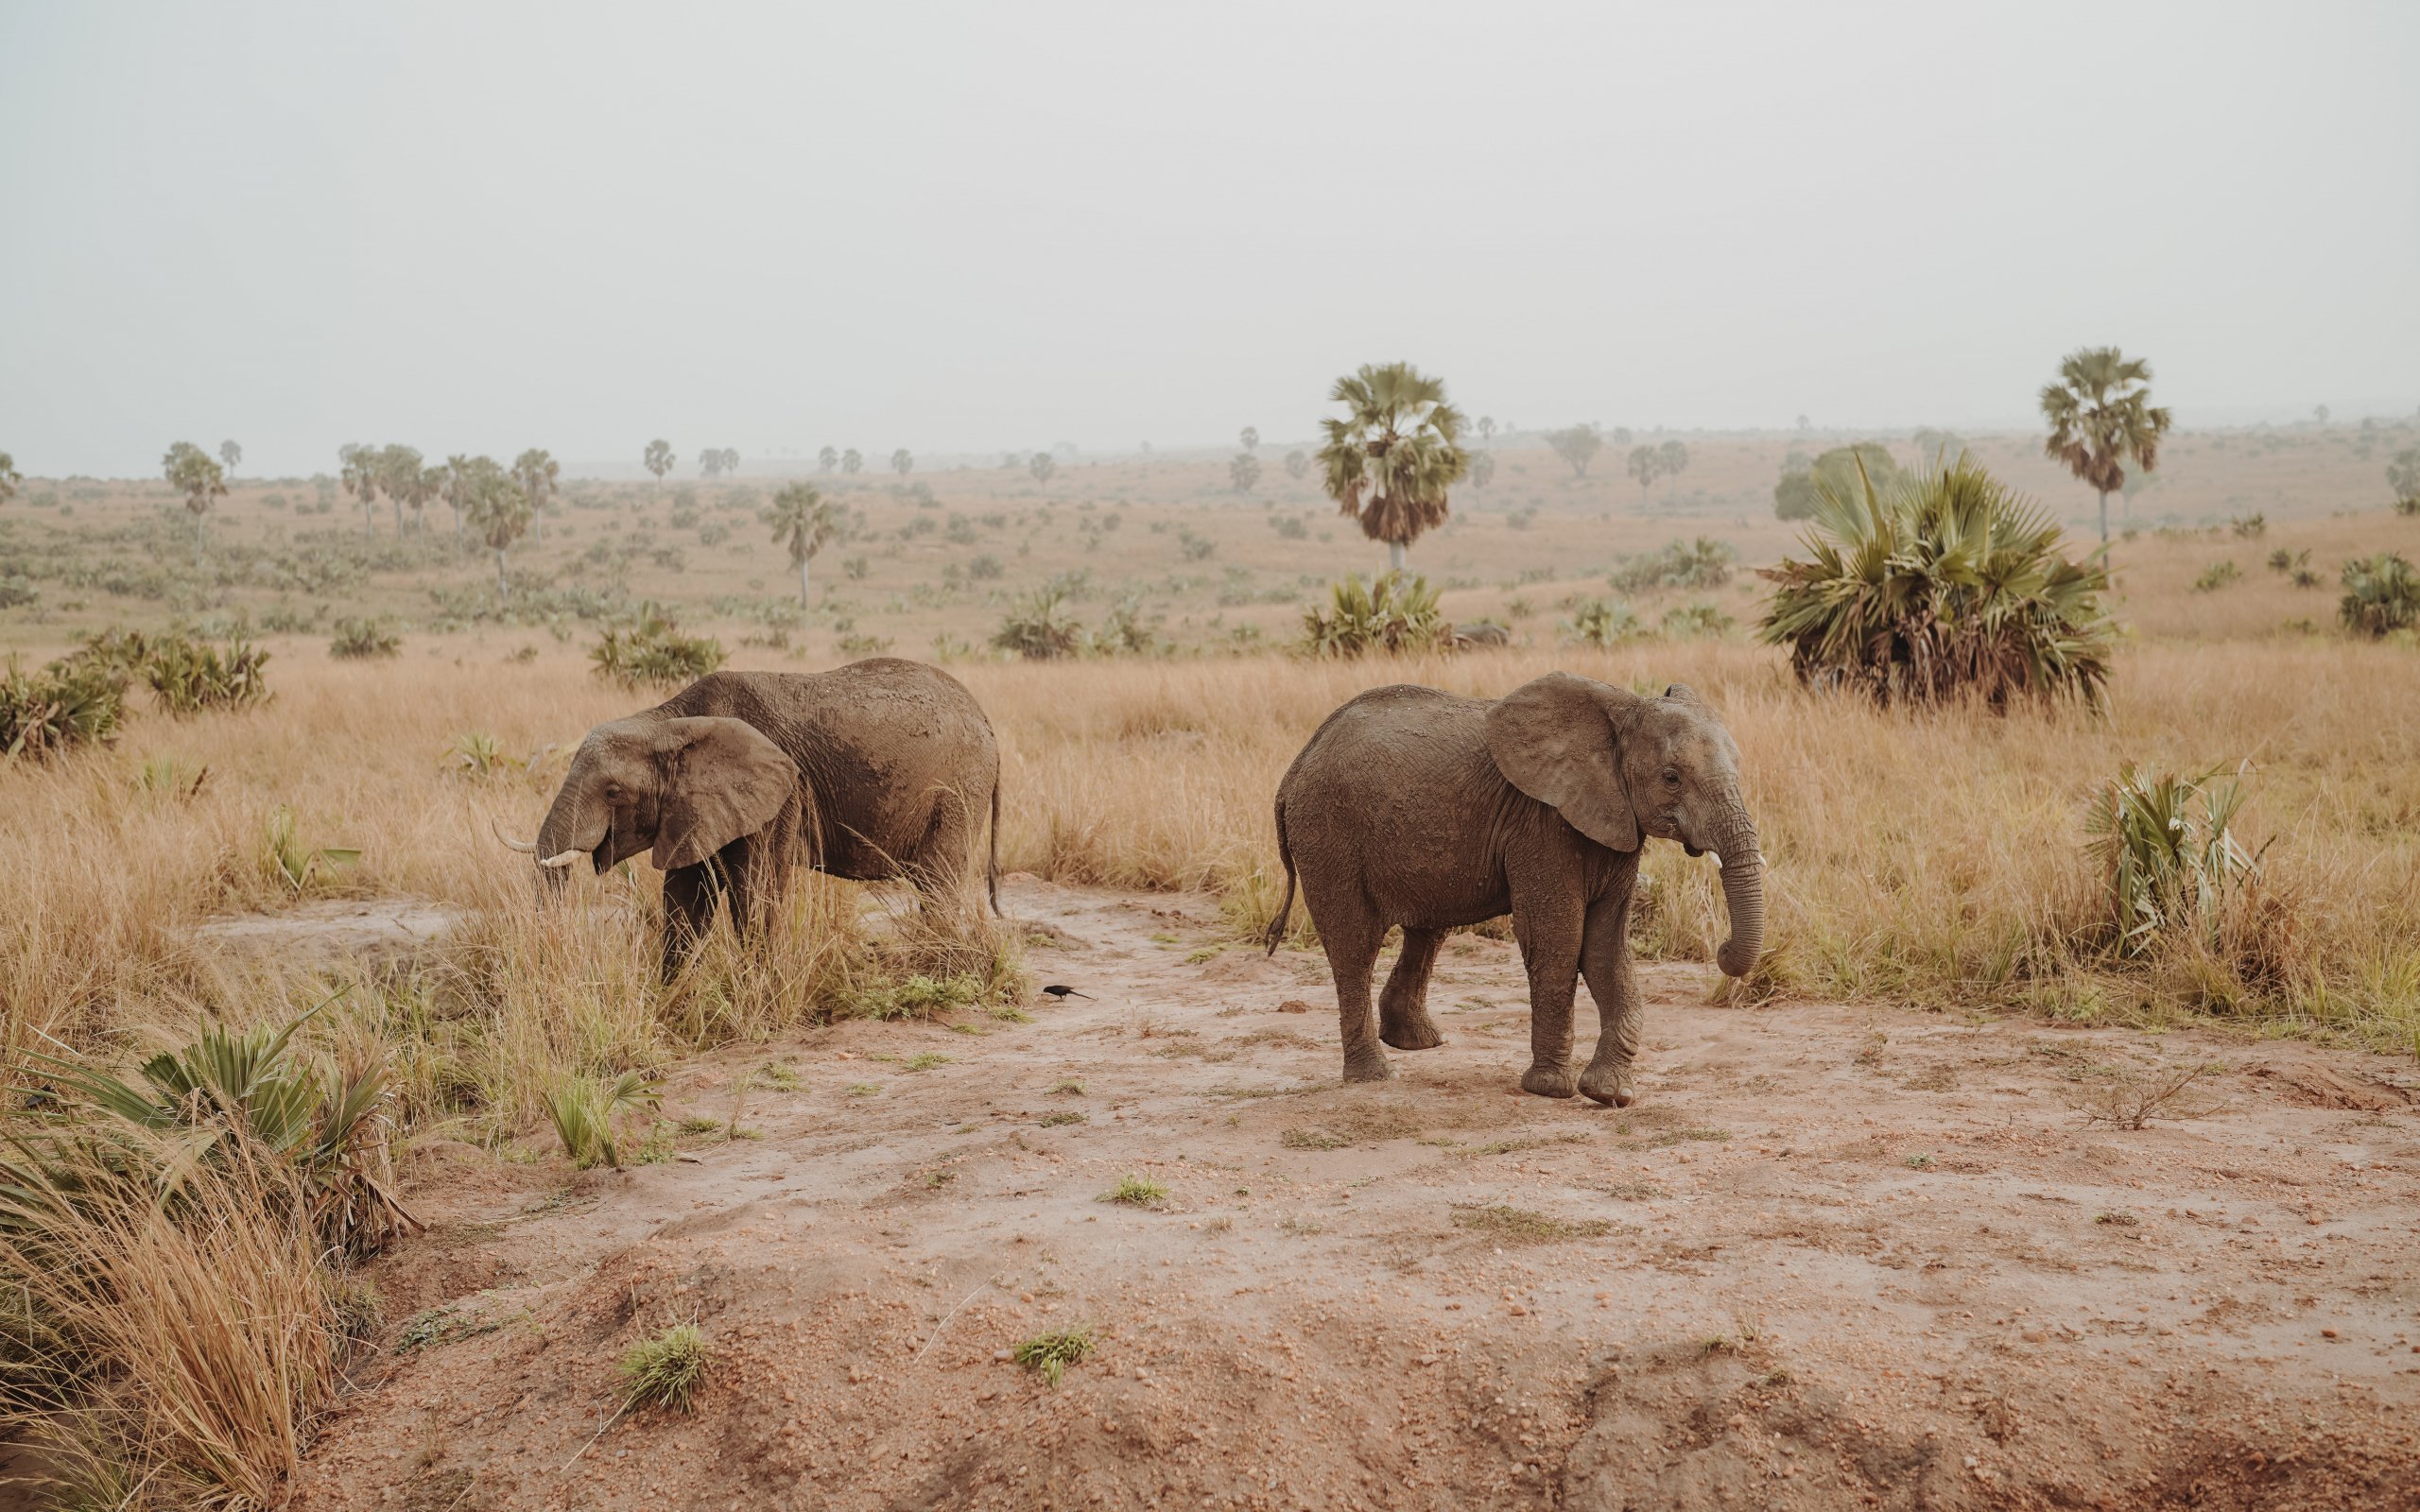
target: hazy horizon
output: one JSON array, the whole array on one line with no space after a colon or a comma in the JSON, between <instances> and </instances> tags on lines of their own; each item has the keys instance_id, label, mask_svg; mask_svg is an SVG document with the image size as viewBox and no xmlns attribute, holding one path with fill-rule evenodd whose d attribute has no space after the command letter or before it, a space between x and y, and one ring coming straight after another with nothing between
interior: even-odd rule
<instances>
[{"instance_id":1,"label":"hazy horizon","mask_svg":"<svg viewBox=\"0 0 2420 1512\"><path fill-rule=\"evenodd\" d=\"M2420 7L2078 7L1616 11L1601 8L857 8L827 15L750 8L423 7L385 13L297 6L51 8L0 9L0 444L27 474L149 474L170 440L241 441L248 475L329 471L346 439L632 464L649 438L764 457L824 445L976 455L1068 442L1094 453L1217 446L1249 423L1272 440L1310 436L1337 373L1403 357L1443 376L1462 407L1532 429L1569 423L1731 430L2022 427L2063 352L2112 342L2153 362L2156 392L2185 425L2405 413L2420 403L2420 105L2401 77L2420 50Z\"/></svg>"}]
</instances>

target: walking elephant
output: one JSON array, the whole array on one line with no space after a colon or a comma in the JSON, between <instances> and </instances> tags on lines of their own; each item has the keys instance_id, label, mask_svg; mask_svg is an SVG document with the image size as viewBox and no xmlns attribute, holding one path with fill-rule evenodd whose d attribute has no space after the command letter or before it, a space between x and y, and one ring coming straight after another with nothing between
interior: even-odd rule
<instances>
[{"instance_id":1,"label":"walking elephant","mask_svg":"<svg viewBox=\"0 0 2420 1512\"><path fill-rule=\"evenodd\" d=\"M1530 1093L1629 1105L1641 1021L1627 926L1644 837L1678 839L1691 855L1718 852L1733 932L1717 957L1725 973L1743 976L1761 954L1764 933L1763 865L1754 826L1741 798L1737 747L1710 707L1684 684L1652 698L1565 673L1549 673L1492 702L1406 684L1367 691L1333 713L1291 763L1274 806L1287 892L1265 940L1272 954L1286 928L1297 882L1333 969L1347 1081L1383 1080L1392 1074L1381 1044L1415 1051L1443 1042L1425 1004L1431 969L1445 930L1511 914L1531 995L1531 1062L1520 1084ZM1576 977L1584 974L1602 1025L1594 1057L1576 1075L1571 1060ZM1371 971L1388 929L1401 925L1404 943L1371 1023Z\"/></svg>"},{"instance_id":2,"label":"walking elephant","mask_svg":"<svg viewBox=\"0 0 2420 1512\"><path fill-rule=\"evenodd\" d=\"M584 738L534 842L506 842L536 856L546 892L560 892L569 866L585 856L599 874L644 850L664 872L663 971L675 973L727 896L735 930L748 935L785 899L796 865L863 882L905 878L918 888L928 910L957 908L963 900L975 838L989 819L986 888L996 915L999 755L993 729L972 694L945 672L908 661L883 657L812 675L746 672L712 673L652 709L598 726Z\"/></svg>"}]
</instances>

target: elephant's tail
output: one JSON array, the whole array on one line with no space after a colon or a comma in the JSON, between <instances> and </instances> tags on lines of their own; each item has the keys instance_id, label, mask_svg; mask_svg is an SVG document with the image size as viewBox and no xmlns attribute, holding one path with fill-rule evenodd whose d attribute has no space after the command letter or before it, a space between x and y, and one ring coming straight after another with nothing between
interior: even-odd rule
<instances>
[{"instance_id":1,"label":"elephant's tail","mask_svg":"<svg viewBox=\"0 0 2420 1512\"><path fill-rule=\"evenodd\" d=\"M998 897L998 833L1000 811L1000 781L996 771L990 799L989 846L987 867L987 892L994 919L1004 919Z\"/></svg>"},{"instance_id":2,"label":"elephant's tail","mask_svg":"<svg viewBox=\"0 0 2420 1512\"><path fill-rule=\"evenodd\" d=\"M1264 936L1265 954L1271 956L1286 934L1296 887L1296 874L1287 837L1282 800L1276 807L1275 814L1279 856L1286 873L1286 886L1280 905Z\"/></svg>"}]
</instances>

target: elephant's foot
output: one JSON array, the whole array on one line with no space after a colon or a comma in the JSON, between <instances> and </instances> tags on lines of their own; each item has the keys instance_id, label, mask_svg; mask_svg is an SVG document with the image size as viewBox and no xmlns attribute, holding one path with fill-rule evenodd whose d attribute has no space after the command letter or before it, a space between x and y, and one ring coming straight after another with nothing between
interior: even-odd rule
<instances>
[{"instance_id":1,"label":"elephant's foot","mask_svg":"<svg viewBox=\"0 0 2420 1512\"><path fill-rule=\"evenodd\" d=\"M1394 1074L1383 1052L1373 1046L1363 1055L1348 1051L1345 1057L1343 1079L1346 1083L1376 1082L1392 1079Z\"/></svg>"},{"instance_id":2,"label":"elephant's foot","mask_svg":"<svg viewBox=\"0 0 2420 1512\"><path fill-rule=\"evenodd\" d=\"M1523 1075L1521 1085L1526 1092L1547 1097L1569 1098L1575 1093L1575 1076L1568 1065L1552 1065L1541 1062L1532 1065Z\"/></svg>"},{"instance_id":3,"label":"elephant's foot","mask_svg":"<svg viewBox=\"0 0 2420 1512\"><path fill-rule=\"evenodd\" d=\"M1592 1065L1582 1076L1579 1086L1580 1091L1598 1103L1617 1108L1626 1108L1634 1101L1634 1086L1629 1066L1600 1068Z\"/></svg>"},{"instance_id":4,"label":"elephant's foot","mask_svg":"<svg viewBox=\"0 0 2420 1512\"><path fill-rule=\"evenodd\" d=\"M1443 1044L1443 1036L1432 1020L1424 1010L1405 1014L1401 1019L1391 1022L1382 1020L1380 1039L1389 1046L1407 1051L1433 1048Z\"/></svg>"}]
</instances>

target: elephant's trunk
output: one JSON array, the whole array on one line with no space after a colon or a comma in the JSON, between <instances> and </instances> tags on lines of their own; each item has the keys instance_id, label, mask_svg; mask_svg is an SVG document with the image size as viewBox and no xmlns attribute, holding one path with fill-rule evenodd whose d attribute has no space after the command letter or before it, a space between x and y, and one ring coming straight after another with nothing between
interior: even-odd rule
<instances>
[{"instance_id":1,"label":"elephant's trunk","mask_svg":"<svg viewBox=\"0 0 2420 1512\"><path fill-rule=\"evenodd\" d=\"M611 818L600 806L587 802L579 783L568 780L554 800L540 829L535 845L541 899L559 895L568 881L567 858L594 851L606 841Z\"/></svg>"},{"instance_id":2,"label":"elephant's trunk","mask_svg":"<svg viewBox=\"0 0 2420 1512\"><path fill-rule=\"evenodd\" d=\"M1763 953L1766 918L1763 862L1754 827L1743 818L1736 830L1716 847L1721 858L1720 872L1732 933L1717 954L1718 964L1724 973L1737 978L1748 974Z\"/></svg>"}]
</instances>

